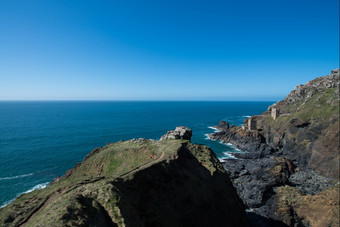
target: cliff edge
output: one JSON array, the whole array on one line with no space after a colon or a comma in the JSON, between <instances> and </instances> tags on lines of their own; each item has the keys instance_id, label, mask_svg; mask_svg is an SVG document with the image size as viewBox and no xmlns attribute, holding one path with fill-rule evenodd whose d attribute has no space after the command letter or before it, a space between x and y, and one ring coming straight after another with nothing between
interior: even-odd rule
<instances>
[{"instance_id":1,"label":"cliff edge","mask_svg":"<svg viewBox=\"0 0 340 227\"><path fill-rule=\"evenodd\" d=\"M67 172L64 176L57 178L46 188L22 195L9 205L0 210L0 226L249 226L245 211L245 207L238 195L223 167L209 147L190 143L191 130L185 127L179 127L177 131L168 131L167 138L177 137L174 139L167 139L163 137L161 141L142 139L137 139L109 144L104 147L93 150L83 161Z\"/></svg>"}]
</instances>

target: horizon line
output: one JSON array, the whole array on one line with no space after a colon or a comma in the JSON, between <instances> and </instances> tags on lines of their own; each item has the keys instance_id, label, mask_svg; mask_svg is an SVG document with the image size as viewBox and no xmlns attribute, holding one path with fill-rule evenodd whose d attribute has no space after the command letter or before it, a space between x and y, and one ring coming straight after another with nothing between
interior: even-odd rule
<instances>
[{"instance_id":1,"label":"horizon line","mask_svg":"<svg viewBox=\"0 0 340 227\"><path fill-rule=\"evenodd\" d=\"M30 99L28 100L0 100L0 102L277 102L281 100L279 100L273 101L275 100L165 100L137 100L132 100L134 99L128 100L108 100L102 99L104 100L97 99L99 100L76 99L72 100L72 99L67 100L65 99L59 99L61 100L54 99L48 100L50 99L35 99Z\"/></svg>"}]
</instances>

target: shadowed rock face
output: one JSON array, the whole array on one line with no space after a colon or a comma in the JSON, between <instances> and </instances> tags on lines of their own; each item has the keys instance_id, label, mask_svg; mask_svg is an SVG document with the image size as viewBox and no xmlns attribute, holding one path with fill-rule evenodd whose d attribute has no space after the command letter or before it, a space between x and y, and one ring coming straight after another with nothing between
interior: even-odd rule
<instances>
[{"instance_id":1,"label":"shadowed rock face","mask_svg":"<svg viewBox=\"0 0 340 227\"><path fill-rule=\"evenodd\" d=\"M246 120L244 126L227 128L225 122L221 122L216 127L221 131L208 136L214 140L219 140L225 143L232 143L235 147L248 152L244 153L234 154L238 159L231 160L226 159L223 164L230 176L240 196L248 207L253 209L255 214L273 220L279 220L290 226L339 226L339 197L337 193L339 189L339 140L339 70L337 69L327 76L317 78L304 85L299 85L283 100L272 105L262 115L254 116ZM317 218L312 216L319 211L329 218ZM319 208L322 202L328 204ZM314 212L305 213L308 209Z\"/></svg>"},{"instance_id":2,"label":"shadowed rock face","mask_svg":"<svg viewBox=\"0 0 340 227\"><path fill-rule=\"evenodd\" d=\"M145 226L249 226L244 206L224 169L212 151L207 146L192 144L187 140L164 139L160 141L141 139L134 139L129 141L113 143L93 151L79 164L45 188L21 196L8 206L0 210L0 226Z\"/></svg>"},{"instance_id":3,"label":"shadowed rock face","mask_svg":"<svg viewBox=\"0 0 340 227\"><path fill-rule=\"evenodd\" d=\"M238 198L236 200L236 190L229 190L233 187L226 174L216 172L212 173L199 162L190 151L190 146L184 145L179 151L177 161L169 162L162 162L155 165L151 168L146 169L136 173L133 179L114 182L115 187L120 196L120 200L117 205L120 207L120 211L125 220L126 226L134 226L138 223L143 223L144 226L232 226L238 226L247 225L243 210L245 209ZM226 204L227 200L229 205Z\"/></svg>"}]
</instances>

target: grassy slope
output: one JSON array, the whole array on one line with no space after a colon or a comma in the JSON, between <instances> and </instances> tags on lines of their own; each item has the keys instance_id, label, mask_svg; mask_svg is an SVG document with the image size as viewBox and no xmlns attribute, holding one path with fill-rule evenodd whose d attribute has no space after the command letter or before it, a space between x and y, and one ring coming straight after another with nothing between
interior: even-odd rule
<instances>
[{"instance_id":1,"label":"grassy slope","mask_svg":"<svg viewBox=\"0 0 340 227\"><path fill-rule=\"evenodd\" d=\"M58 194L65 194L65 198L59 196L59 200L53 202L60 205L53 210L58 211L60 207L67 207L69 204L67 194L81 185L87 183L87 187L92 184L91 181L96 181L96 188L98 183L97 179L101 177L108 179L113 179L139 167L151 164L161 156L163 151L167 157L174 155L184 141L174 140L169 140L155 143L148 141L142 144L133 141L119 142L107 145L98 152L86 160L79 166L75 168L70 176L51 185L41 190L37 190L27 194L22 195L11 204L0 210L0 226L7 226L4 223L6 220L14 226L22 224L27 219L34 213L50 198ZM44 216L46 212L41 212L40 216ZM58 215L57 211L54 215ZM106 184L101 182L99 184Z\"/></svg>"},{"instance_id":2,"label":"grassy slope","mask_svg":"<svg viewBox=\"0 0 340 227\"><path fill-rule=\"evenodd\" d=\"M88 225L91 224L85 221L91 216L105 215L100 219L102 220L108 217L120 226L124 226L124 219L118 206L120 199L120 195L119 190L115 189L115 182L125 181L133 178L134 174L141 170L161 162L176 159L178 155L178 151L184 144L203 166L213 175L215 171L224 172L223 168L208 147L201 145L193 145L187 141L177 140L166 140L164 141L143 141L145 142L133 141L119 142L107 145L72 169L70 175L64 179L60 180L41 190L37 190L27 194L22 195L11 204L0 210L0 226L18 226L22 224L27 224L27 226L35 226L39 224L45 226ZM86 195L86 198L92 198L84 200L82 195Z\"/></svg>"}]
</instances>

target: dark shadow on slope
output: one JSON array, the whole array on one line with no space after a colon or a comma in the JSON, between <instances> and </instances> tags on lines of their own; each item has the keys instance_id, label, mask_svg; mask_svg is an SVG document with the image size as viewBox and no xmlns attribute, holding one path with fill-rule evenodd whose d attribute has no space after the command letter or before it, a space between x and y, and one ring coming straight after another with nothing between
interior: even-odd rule
<instances>
[{"instance_id":1,"label":"dark shadow on slope","mask_svg":"<svg viewBox=\"0 0 340 227\"><path fill-rule=\"evenodd\" d=\"M190 152L184 144L178 154L178 158L170 161L163 161L136 173L132 179L127 180L119 179L113 183L120 198L118 205L126 226L231 226L235 227L240 226L249 226L245 212L245 208L241 200L238 196L227 175L223 172L217 173L211 176L210 171L201 164Z\"/></svg>"},{"instance_id":2,"label":"dark shadow on slope","mask_svg":"<svg viewBox=\"0 0 340 227\"><path fill-rule=\"evenodd\" d=\"M81 195L76 196L78 197L72 199L71 205L66 208L67 212L62 216L63 226L78 226L101 227L105 227L107 226L118 227L118 225L112 221L109 215L102 205L95 200L91 198L85 197Z\"/></svg>"}]
</instances>

